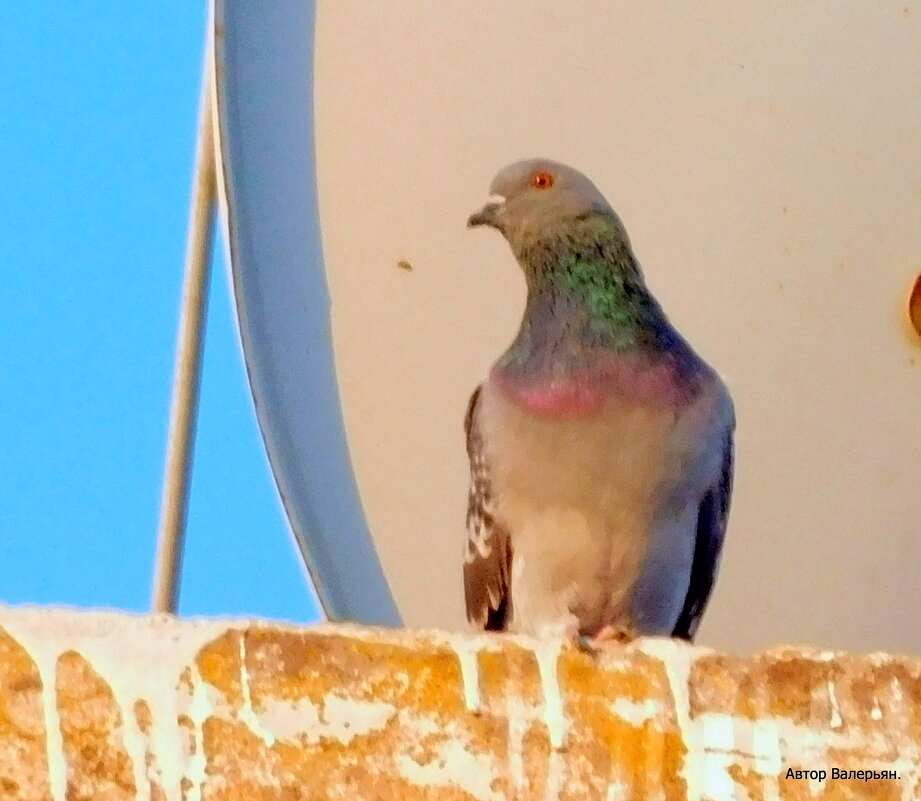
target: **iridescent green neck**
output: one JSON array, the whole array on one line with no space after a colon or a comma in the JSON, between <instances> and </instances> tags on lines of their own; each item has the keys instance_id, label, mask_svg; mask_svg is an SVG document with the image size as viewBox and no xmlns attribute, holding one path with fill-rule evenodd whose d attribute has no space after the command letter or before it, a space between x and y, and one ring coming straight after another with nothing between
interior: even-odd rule
<instances>
[{"instance_id":1,"label":"iridescent green neck","mask_svg":"<svg viewBox=\"0 0 921 801\"><path fill-rule=\"evenodd\" d=\"M540 238L524 244L517 255L525 274L528 287L528 300L519 335L502 361L508 366L529 364L532 368L584 366L589 353L603 351L624 352L646 347L656 347L663 338L670 339L672 330L659 306L649 293L620 221L614 216L593 214L543 232Z\"/></svg>"}]
</instances>

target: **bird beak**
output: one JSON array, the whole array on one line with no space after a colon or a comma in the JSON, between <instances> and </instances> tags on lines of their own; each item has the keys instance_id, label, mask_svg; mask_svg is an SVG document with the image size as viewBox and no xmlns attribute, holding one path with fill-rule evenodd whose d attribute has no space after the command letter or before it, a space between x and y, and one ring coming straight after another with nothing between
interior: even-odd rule
<instances>
[{"instance_id":1,"label":"bird beak","mask_svg":"<svg viewBox=\"0 0 921 801\"><path fill-rule=\"evenodd\" d=\"M468 218L467 225L468 228L484 225L496 228L500 228L500 219L505 207L506 198L501 195L491 195L488 202L478 211L473 214Z\"/></svg>"}]
</instances>

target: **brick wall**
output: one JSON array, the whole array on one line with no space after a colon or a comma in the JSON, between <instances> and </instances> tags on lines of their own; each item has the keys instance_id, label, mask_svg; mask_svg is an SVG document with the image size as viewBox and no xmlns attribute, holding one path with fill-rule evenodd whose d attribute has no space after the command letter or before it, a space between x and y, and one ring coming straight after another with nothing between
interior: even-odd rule
<instances>
[{"instance_id":1,"label":"brick wall","mask_svg":"<svg viewBox=\"0 0 921 801\"><path fill-rule=\"evenodd\" d=\"M878 654L864 657L785 647L744 659L664 640L644 640L625 648L612 644L597 659L560 644L517 637L479 637L334 626L295 628L267 622L193 621L76 611L2 608L0 612L0 799L63 801L124 799L238 801L317 799L446 800L557 799L623 801L630 799L921 799L921 661ZM841 779L831 771L871 771Z\"/></svg>"}]
</instances>

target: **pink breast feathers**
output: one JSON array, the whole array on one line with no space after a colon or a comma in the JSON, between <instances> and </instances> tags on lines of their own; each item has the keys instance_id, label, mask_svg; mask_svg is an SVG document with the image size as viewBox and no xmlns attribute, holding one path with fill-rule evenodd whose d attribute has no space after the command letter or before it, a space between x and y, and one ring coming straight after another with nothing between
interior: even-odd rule
<instances>
[{"instance_id":1,"label":"pink breast feathers","mask_svg":"<svg viewBox=\"0 0 921 801\"><path fill-rule=\"evenodd\" d=\"M556 375L517 376L496 366L490 376L506 395L535 415L548 417L565 416L589 416L601 410L608 399L614 398L657 407L677 407L687 402L694 395L692 384L669 361L655 365L632 363L619 357L611 357L591 369L583 368Z\"/></svg>"}]
</instances>

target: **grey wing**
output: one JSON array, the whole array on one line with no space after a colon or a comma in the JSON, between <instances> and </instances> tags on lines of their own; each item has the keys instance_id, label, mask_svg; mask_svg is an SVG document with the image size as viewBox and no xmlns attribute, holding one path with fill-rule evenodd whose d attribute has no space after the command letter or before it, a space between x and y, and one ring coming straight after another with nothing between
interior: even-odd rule
<instances>
[{"instance_id":1,"label":"grey wing","mask_svg":"<svg viewBox=\"0 0 921 801\"><path fill-rule=\"evenodd\" d=\"M733 433L731 427L727 433L724 445L723 463L719 478L705 495L699 508L696 532L696 539L689 585L684 606L673 631L673 636L689 640L693 639L712 590L716 576L727 523L732 488L733 470Z\"/></svg>"},{"instance_id":2,"label":"grey wing","mask_svg":"<svg viewBox=\"0 0 921 801\"><path fill-rule=\"evenodd\" d=\"M470 464L470 481L466 522L467 536L464 553L464 582L467 620L487 630L500 631L507 627L511 614L510 583L511 548L508 532L494 519L492 490L482 434L478 422L479 402L481 387L477 387L470 399L465 419L466 446Z\"/></svg>"}]
</instances>

